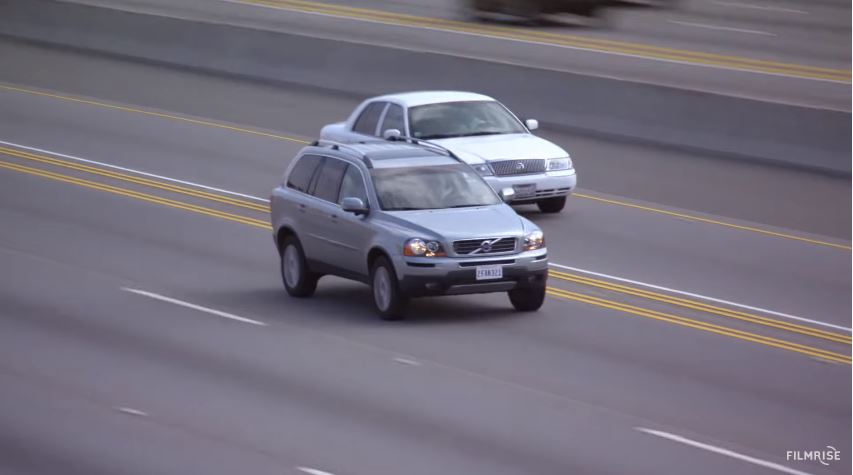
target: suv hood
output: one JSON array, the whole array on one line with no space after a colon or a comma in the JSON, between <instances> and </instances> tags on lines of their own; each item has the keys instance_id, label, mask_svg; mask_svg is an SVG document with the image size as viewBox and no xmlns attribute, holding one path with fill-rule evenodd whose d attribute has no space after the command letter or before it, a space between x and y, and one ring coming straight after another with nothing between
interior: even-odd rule
<instances>
[{"instance_id":1,"label":"suv hood","mask_svg":"<svg viewBox=\"0 0 853 475\"><path fill-rule=\"evenodd\" d=\"M523 236L526 228L522 218L508 205L496 205L479 207L409 211L395 211L387 213L400 221L400 225L411 230L414 234L410 237L418 237L450 241L461 239L472 239L511 236Z\"/></svg>"},{"instance_id":2,"label":"suv hood","mask_svg":"<svg viewBox=\"0 0 853 475\"><path fill-rule=\"evenodd\" d=\"M449 149L468 163L476 164L485 161L515 159L546 159L567 157L568 153L564 149L549 141L528 133L506 134L440 139L432 141Z\"/></svg>"}]
</instances>

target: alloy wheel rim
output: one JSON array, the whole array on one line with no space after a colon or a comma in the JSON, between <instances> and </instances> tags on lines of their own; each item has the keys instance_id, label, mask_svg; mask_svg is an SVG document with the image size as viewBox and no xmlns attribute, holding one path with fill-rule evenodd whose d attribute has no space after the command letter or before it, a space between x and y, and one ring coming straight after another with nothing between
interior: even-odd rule
<instances>
[{"instance_id":1,"label":"alloy wheel rim","mask_svg":"<svg viewBox=\"0 0 853 475\"><path fill-rule=\"evenodd\" d=\"M284 275L286 283L291 287L296 287L300 277L301 270L299 266L298 252L294 245L290 245L286 247L284 255Z\"/></svg>"},{"instance_id":2,"label":"alloy wheel rim","mask_svg":"<svg viewBox=\"0 0 853 475\"><path fill-rule=\"evenodd\" d=\"M374 296L376 303L380 310L385 311L390 307L391 294L390 289L390 280L387 269L385 267L381 267L376 270L374 278Z\"/></svg>"}]
</instances>

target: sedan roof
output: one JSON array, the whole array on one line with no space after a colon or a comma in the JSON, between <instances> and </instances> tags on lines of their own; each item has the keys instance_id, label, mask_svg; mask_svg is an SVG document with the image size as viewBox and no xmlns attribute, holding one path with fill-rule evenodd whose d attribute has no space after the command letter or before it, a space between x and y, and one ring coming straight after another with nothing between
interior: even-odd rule
<instances>
[{"instance_id":1,"label":"sedan roof","mask_svg":"<svg viewBox=\"0 0 853 475\"><path fill-rule=\"evenodd\" d=\"M373 98L372 100L394 101L402 104L408 107L413 107L427 104L451 102L470 101L494 101L494 99L485 95L475 93L459 91L415 91L385 95Z\"/></svg>"}]
</instances>

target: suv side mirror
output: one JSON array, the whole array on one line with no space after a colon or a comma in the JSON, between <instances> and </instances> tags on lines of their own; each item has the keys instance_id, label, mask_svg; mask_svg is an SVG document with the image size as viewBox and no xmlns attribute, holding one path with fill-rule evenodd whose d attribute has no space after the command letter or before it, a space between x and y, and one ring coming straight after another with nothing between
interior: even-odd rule
<instances>
[{"instance_id":1,"label":"suv side mirror","mask_svg":"<svg viewBox=\"0 0 853 475\"><path fill-rule=\"evenodd\" d=\"M402 134L400 130L396 129L387 129L382 132L382 137L387 140L393 140L401 136Z\"/></svg>"},{"instance_id":2,"label":"suv side mirror","mask_svg":"<svg viewBox=\"0 0 853 475\"><path fill-rule=\"evenodd\" d=\"M369 209L365 203L360 198L354 197L345 197L341 204L343 211L352 213L356 215L364 215L368 214Z\"/></svg>"},{"instance_id":3,"label":"suv side mirror","mask_svg":"<svg viewBox=\"0 0 853 475\"><path fill-rule=\"evenodd\" d=\"M539 128L539 124L538 120L534 119L526 119L525 122L526 127L531 131L535 130Z\"/></svg>"},{"instance_id":4,"label":"suv side mirror","mask_svg":"<svg viewBox=\"0 0 853 475\"><path fill-rule=\"evenodd\" d=\"M500 196L505 203L509 203L510 202L514 199L515 195L515 193L514 189L510 187L507 187L502 189L499 193Z\"/></svg>"}]
</instances>

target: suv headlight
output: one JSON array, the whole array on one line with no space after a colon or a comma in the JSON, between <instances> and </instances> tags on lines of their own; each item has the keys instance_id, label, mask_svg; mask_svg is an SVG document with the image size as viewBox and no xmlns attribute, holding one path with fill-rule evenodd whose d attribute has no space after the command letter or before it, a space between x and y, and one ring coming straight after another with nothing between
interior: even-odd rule
<instances>
[{"instance_id":1,"label":"suv headlight","mask_svg":"<svg viewBox=\"0 0 853 475\"><path fill-rule=\"evenodd\" d=\"M555 171L568 170L572 168L572 163L570 157L566 157L562 158L549 159L547 162L547 171Z\"/></svg>"},{"instance_id":2,"label":"suv headlight","mask_svg":"<svg viewBox=\"0 0 853 475\"><path fill-rule=\"evenodd\" d=\"M494 174L492 169L488 163L484 163L480 164L470 165L480 176L491 176Z\"/></svg>"},{"instance_id":3,"label":"suv headlight","mask_svg":"<svg viewBox=\"0 0 853 475\"><path fill-rule=\"evenodd\" d=\"M440 242L436 241L429 241L418 238L408 239L404 245L403 253L405 256L416 257L429 257L446 256L446 255Z\"/></svg>"},{"instance_id":4,"label":"suv headlight","mask_svg":"<svg viewBox=\"0 0 853 475\"><path fill-rule=\"evenodd\" d=\"M524 251L537 250L545 247L545 242L544 235L542 231L537 230L525 235L524 239L525 243L524 247Z\"/></svg>"}]
</instances>

